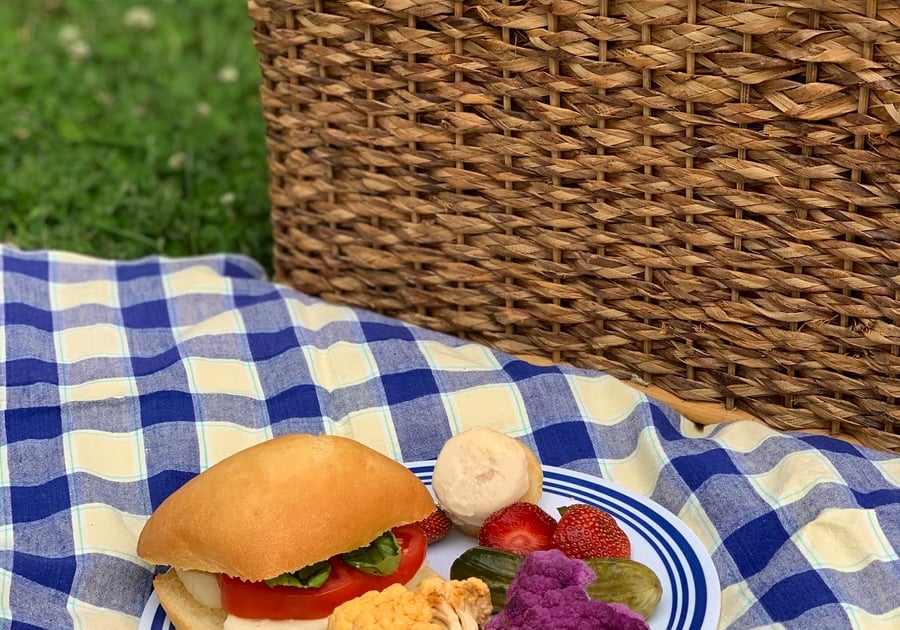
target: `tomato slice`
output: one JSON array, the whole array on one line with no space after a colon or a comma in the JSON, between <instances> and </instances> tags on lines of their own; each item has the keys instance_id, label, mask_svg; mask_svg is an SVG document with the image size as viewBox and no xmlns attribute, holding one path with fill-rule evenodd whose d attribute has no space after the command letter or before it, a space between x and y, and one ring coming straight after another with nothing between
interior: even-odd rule
<instances>
[{"instance_id":1,"label":"tomato slice","mask_svg":"<svg viewBox=\"0 0 900 630\"><path fill-rule=\"evenodd\" d=\"M328 560L333 567L327 581L320 588L303 588L288 586L271 587L263 582L248 582L222 574L218 576L222 605L225 611L238 617L253 619L318 619L327 617L337 606L370 590L382 590L395 583L406 583L414 577L424 562L427 543L424 531L416 523L391 529L400 544L401 554L399 566L395 572L386 576L371 575L348 565L337 555Z\"/></svg>"}]
</instances>

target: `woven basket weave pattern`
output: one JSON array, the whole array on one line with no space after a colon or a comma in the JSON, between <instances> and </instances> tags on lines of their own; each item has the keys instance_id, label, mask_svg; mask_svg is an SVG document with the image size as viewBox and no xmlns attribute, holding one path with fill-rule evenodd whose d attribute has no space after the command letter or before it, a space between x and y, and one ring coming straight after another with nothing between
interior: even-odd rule
<instances>
[{"instance_id":1,"label":"woven basket weave pattern","mask_svg":"<svg viewBox=\"0 0 900 630\"><path fill-rule=\"evenodd\" d=\"M900 0L773 0L764 2L551 0L249 0L262 70L278 279L331 301L356 305L523 355L539 356L653 383L686 399L742 407L782 430L822 428L849 434L872 446L900 450L900 265Z\"/></svg>"}]
</instances>

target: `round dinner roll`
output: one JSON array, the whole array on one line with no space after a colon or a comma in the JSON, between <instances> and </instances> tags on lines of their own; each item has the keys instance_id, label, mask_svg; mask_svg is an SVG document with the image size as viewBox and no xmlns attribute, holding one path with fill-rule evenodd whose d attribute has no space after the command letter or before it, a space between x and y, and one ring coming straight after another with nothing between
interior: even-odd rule
<instances>
[{"instance_id":1,"label":"round dinner roll","mask_svg":"<svg viewBox=\"0 0 900 630\"><path fill-rule=\"evenodd\" d=\"M542 495L543 474L540 462L530 448L521 442L489 427L477 426L451 437L442 448L435 463L432 486L437 501L457 528L467 535L476 537L485 518L497 510L516 502L538 503Z\"/></svg>"}]
</instances>

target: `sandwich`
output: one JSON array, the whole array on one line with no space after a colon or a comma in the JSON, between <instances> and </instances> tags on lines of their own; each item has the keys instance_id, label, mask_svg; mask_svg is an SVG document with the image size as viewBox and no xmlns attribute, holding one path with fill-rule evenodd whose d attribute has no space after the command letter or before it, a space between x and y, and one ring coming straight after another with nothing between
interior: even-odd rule
<instances>
[{"instance_id":1,"label":"sandwich","mask_svg":"<svg viewBox=\"0 0 900 630\"><path fill-rule=\"evenodd\" d=\"M356 441L336 436L299 434L279 437L254 445L218 462L182 486L162 502L145 523L137 544L137 554L150 563L169 568L154 578L153 586L161 605L178 630L268 630L319 630L327 627L327 619L335 607L371 590L381 591L393 584L413 585L427 575L433 575L425 560L426 538L418 524L436 509L428 488L403 465Z\"/></svg>"}]
</instances>

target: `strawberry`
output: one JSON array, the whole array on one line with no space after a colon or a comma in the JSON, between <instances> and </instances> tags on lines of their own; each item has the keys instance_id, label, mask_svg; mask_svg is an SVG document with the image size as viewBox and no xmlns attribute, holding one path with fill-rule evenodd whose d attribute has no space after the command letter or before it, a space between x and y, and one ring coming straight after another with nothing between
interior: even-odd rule
<instances>
[{"instance_id":1,"label":"strawberry","mask_svg":"<svg viewBox=\"0 0 900 630\"><path fill-rule=\"evenodd\" d=\"M552 545L571 558L579 559L605 557L620 558L631 558L631 546L628 537L610 514L598 508L582 504L576 504L561 510L562 515L553 535Z\"/></svg>"},{"instance_id":2,"label":"strawberry","mask_svg":"<svg viewBox=\"0 0 900 630\"><path fill-rule=\"evenodd\" d=\"M524 502L517 502L500 509L487 517L479 530L478 539L479 545L501 549L522 555L539 550L547 550L552 548L552 539L556 524L555 519L537 505Z\"/></svg>"},{"instance_id":3,"label":"strawberry","mask_svg":"<svg viewBox=\"0 0 900 630\"><path fill-rule=\"evenodd\" d=\"M436 507L435 511L424 519L416 523L424 530L428 545L444 538L450 533L452 527L452 523L447 515L440 507Z\"/></svg>"}]
</instances>

